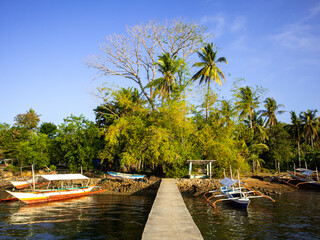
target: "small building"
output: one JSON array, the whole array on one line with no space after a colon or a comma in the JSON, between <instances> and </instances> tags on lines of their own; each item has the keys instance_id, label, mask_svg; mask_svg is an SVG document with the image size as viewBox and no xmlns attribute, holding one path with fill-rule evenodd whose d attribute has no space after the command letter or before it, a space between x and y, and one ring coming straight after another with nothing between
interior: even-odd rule
<instances>
[{"instance_id":1,"label":"small building","mask_svg":"<svg viewBox=\"0 0 320 240\"><path fill-rule=\"evenodd\" d=\"M211 180L212 174L212 163L216 161L217 160L187 160L186 163L189 164L189 178L206 179L210 178ZM202 169L203 174L192 174L192 166L195 165L201 165L205 168ZM204 167L205 166L207 167Z\"/></svg>"}]
</instances>

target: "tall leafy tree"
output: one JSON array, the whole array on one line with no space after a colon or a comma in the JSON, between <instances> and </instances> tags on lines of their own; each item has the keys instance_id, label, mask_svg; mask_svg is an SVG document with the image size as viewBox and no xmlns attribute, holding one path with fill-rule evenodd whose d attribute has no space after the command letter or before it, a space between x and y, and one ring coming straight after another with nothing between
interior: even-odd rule
<instances>
[{"instance_id":1,"label":"tall leafy tree","mask_svg":"<svg viewBox=\"0 0 320 240\"><path fill-rule=\"evenodd\" d=\"M290 111L291 119L291 124L284 127L289 130L288 131L291 136L294 140L297 145L298 151L298 162L300 168L301 166L301 151L300 147L301 137L301 128L302 124L301 119L298 118L295 112L296 111Z\"/></svg>"},{"instance_id":2,"label":"tall leafy tree","mask_svg":"<svg viewBox=\"0 0 320 240\"><path fill-rule=\"evenodd\" d=\"M197 52L199 57L201 61L194 64L193 66L200 68L202 68L195 74L194 74L192 78L194 81L199 80L199 84L202 84L203 82L207 84L207 91L206 112L206 119L208 119L208 108L209 108L208 104L210 88L210 82L213 81L220 85L222 84L221 79L221 78L225 80L225 78L223 72L218 68L217 64L220 63L226 63L227 65L227 61L225 57L223 57L217 58L217 51L214 51L212 42L210 43L200 49L202 50Z\"/></svg>"},{"instance_id":3,"label":"tall leafy tree","mask_svg":"<svg viewBox=\"0 0 320 240\"><path fill-rule=\"evenodd\" d=\"M86 170L92 168L92 159L97 157L99 144L99 130L94 123L86 119L82 115L78 117L72 115L69 117L64 119L64 121L59 127L58 131L58 135L55 139L56 143L57 141L61 147L61 154L64 159L60 159L67 164L70 171L79 171L82 166Z\"/></svg>"},{"instance_id":4,"label":"tall leafy tree","mask_svg":"<svg viewBox=\"0 0 320 240\"><path fill-rule=\"evenodd\" d=\"M305 112L301 112L299 116L302 122L302 132L304 137L307 141L311 143L312 150L314 150L314 140L318 138L319 124L319 119L316 118L316 116L317 110L308 110Z\"/></svg>"},{"instance_id":5,"label":"tall leafy tree","mask_svg":"<svg viewBox=\"0 0 320 240\"><path fill-rule=\"evenodd\" d=\"M281 114L285 112L286 111L281 110L277 110L281 107L285 107L284 106L283 104L277 104L274 98L268 98L264 101L265 105L264 103L265 110L261 110L261 116L264 117L265 117L265 127L271 127L277 124L278 120L277 122L276 114Z\"/></svg>"}]
</instances>

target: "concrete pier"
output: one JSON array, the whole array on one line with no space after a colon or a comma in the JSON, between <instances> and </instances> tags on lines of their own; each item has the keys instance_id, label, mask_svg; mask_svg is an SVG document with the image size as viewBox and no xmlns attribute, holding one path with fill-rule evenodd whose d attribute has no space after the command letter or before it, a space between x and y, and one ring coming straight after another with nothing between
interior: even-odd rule
<instances>
[{"instance_id":1,"label":"concrete pier","mask_svg":"<svg viewBox=\"0 0 320 240\"><path fill-rule=\"evenodd\" d=\"M173 179L162 179L157 195L154 202L150 213L142 236L142 240L181 240L199 240L203 239L203 238L199 230L195 224L189 212L186 207L178 188Z\"/></svg>"}]
</instances>

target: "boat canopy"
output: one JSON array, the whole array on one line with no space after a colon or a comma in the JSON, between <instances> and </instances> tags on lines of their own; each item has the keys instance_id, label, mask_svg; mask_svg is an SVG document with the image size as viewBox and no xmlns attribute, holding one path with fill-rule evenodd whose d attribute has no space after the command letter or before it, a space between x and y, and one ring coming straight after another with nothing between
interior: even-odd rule
<instances>
[{"instance_id":1,"label":"boat canopy","mask_svg":"<svg viewBox=\"0 0 320 240\"><path fill-rule=\"evenodd\" d=\"M302 173L302 174L308 176L313 175L311 174L315 171L311 170L307 170L303 172Z\"/></svg>"},{"instance_id":2,"label":"boat canopy","mask_svg":"<svg viewBox=\"0 0 320 240\"><path fill-rule=\"evenodd\" d=\"M219 182L222 184L228 187L232 186L233 184L237 182L237 180L234 180L226 177L226 178L223 179Z\"/></svg>"},{"instance_id":3,"label":"boat canopy","mask_svg":"<svg viewBox=\"0 0 320 240\"><path fill-rule=\"evenodd\" d=\"M81 174L49 174L47 175L40 175L40 177L46 180L51 181L55 181L72 180L88 180L89 178Z\"/></svg>"}]
</instances>

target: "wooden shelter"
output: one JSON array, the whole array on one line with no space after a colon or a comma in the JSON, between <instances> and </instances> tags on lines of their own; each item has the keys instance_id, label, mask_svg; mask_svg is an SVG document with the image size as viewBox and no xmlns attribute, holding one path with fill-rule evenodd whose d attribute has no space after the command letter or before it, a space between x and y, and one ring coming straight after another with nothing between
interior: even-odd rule
<instances>
[{"instance_id":1,"label":"wooden shelter","mask_svg":"<svg viewBox=\"0 0 320 240\"><path fill-rule=\"evenodd\" d=\"M217 160L187 160L186 163L189 164L189 178L197 178L201 179L210 178L211 180L212 172L212 163L216 161ZM195 165L206 165L206 174L199 175L195 174L192 174L192 166Z\"/></svg>"}]
</instances>

